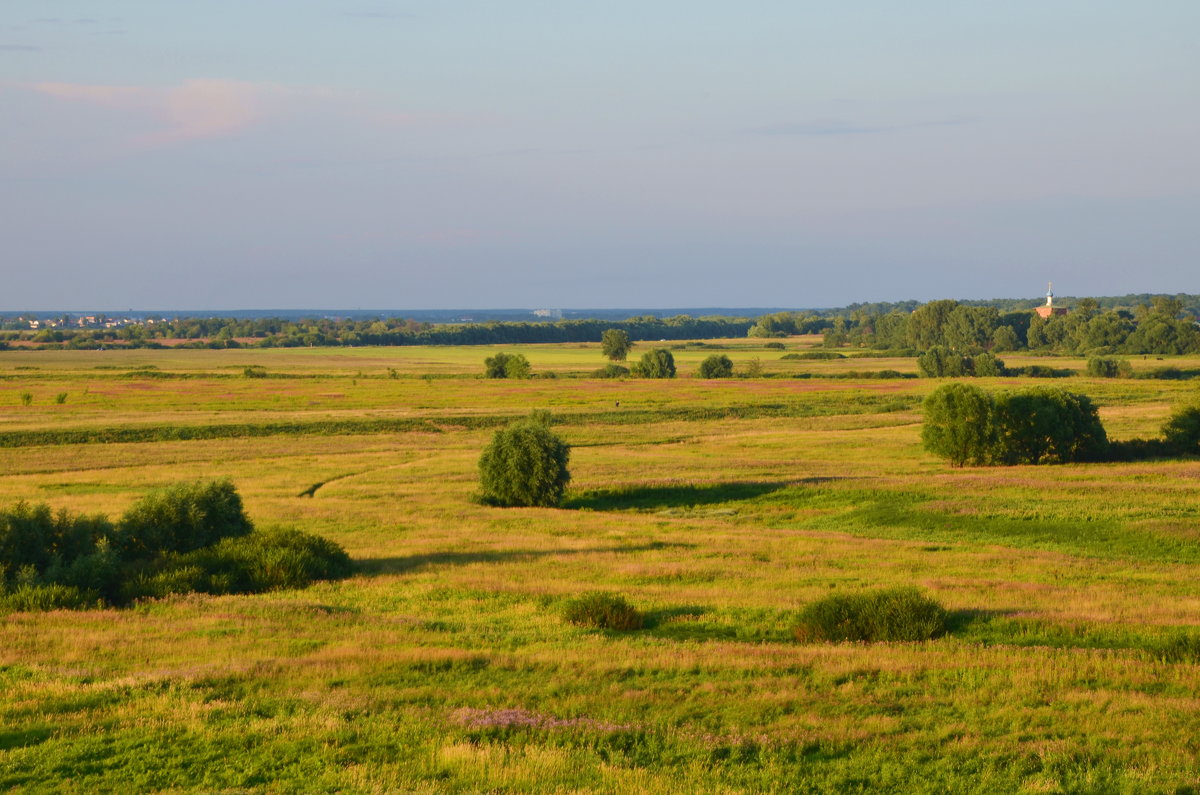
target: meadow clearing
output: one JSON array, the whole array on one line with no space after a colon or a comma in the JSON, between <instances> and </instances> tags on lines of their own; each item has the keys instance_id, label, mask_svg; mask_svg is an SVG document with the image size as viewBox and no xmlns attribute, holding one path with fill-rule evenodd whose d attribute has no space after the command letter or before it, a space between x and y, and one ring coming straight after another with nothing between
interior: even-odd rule
<instances>
[{"instance_id":1,"label":"meadow clearing","mask_svg":"<svg viewBox=\"0 0 1200 795\"><path fill-rule=\"evenodd\" d=\"M489 347L0 352L0 505L24 500L87 513L118 513L154 487L196 478L231 477L258 526L294 526L341 543L359 565L352 579L262 595L177 597L121 609L8 614L0 618L0 788L59 791L672 792L1200 792L1200 645L1177 642L1200 632L1200 460L953 469L920 448L920 402L938 381L864 376L886 370L915 374L913 358L781 359L817 345L817 338L789 338L783 351L751 339L672 346L681 377L669 380L587 378L605 363L597 344L506 346L552 377L516 381L479 379ZM834 644L796 642L790 630L801 607L831 592L914 584L952 610L952 632L928 643ZM572 481L564 507L503 509L476 504L477 459L495 428L534 409L552 410L555 432L572 445ZM1111 438L1152 437L1176 404L1200 395L1197 382L1076 377L1052 382L1093 397ZM564 601L590 589L618 592L650 616L647 628L626 634L589 630L562 621ZM727 353L741 372L757 359L764 377L698 380L696 366L712 352ZM1011 367L1034 363L1083 371L1083 359L1003 356ZM1200 368L1200 358L1148 359L1133 366ZM1031 378L976 379L987 389L1030 384Z\"/></svg>"}]
</instances>

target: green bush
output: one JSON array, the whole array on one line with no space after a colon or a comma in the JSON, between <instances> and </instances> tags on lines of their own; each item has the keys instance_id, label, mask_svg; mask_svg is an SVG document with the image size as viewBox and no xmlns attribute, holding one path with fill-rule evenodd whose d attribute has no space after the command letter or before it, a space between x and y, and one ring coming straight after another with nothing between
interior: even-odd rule
<instances>
[{"instance_id":1,"label":"green bush","mask_svg":"<svg viewBox=\"0 0 1200 795\"><path fill-rule=\"evenodd\" d=\"M733 376L733 364L729 357L721 354L714 354L703 360L699 367L698 374L700 378L710 379L719 378L727 378Z\"/></svg>"},{"instance_id":2,"label":"green bush","mask_svg":"<svg viewBox=\"0 0 1200 795\"><path fill-rule=\"evenodd\" d=\"M977 377L997 377L1005 375L1006 370L1005 363L990 353L982 353L970 358L970 368L973 375Z\"/></svg>"},{"instance_id":3,"label":"green bush","mask_svg":"<svg viewBox=\"0 0 1200 795\"><path fill-rule=\"evenodd\" d=\"M292 529L255 531L243 537L225 539L213 546L182 554L168 555L138 573L123 590L126 601L147 597L160 598L171 594L198 592L213 594L248 593L303 587L314 581L345 578L352 572L352 561L342 548L329 540Z\"/></svg>"},{"instance_id":4,"label":"green bush","mask_svg":"<svg viewBox=\"0 0 1200 795\"><path fill-rule=\"evenodd\" d=\"M784 343L780 342L768 342L763 345L764 349L780 350L784 350L786 347Z\"/></svg>"},{"instance_id":5,"label":"green bush","mask_svg":"<svg viewBox=\"0 0 1200 795\"><path fill-rule=\"evenodd\" d=\"M521 354L510 354L501 352L485 359L485 378L502 378L519 379L528 378L531 373L531 367L525 356Z\"/></svg>"},{"instance_id":6,"label":"green bush","mask_svg":"<svg viewBox=\"0 0 1200 795\"><path fill-rule=\"evenodd\" d=\"M260 379L267 378L268 374L264 366L246 366L243 371L243 376L247 378Z\"/></svg>"},{"instance_id":7,"label":"green bush","mask_svg":"<svg viewBox=\"0 0 1200 795\"><path fill-rule=\"evenodd\" d=\"M633 367L633 374L640 377L651 378L674 378L676 373L674 358L670 351L664 348L659 348L644 354L639 362Z\"/></svg>"},{"instance_id":8,"label":"green bush","mask_svg":"<svg viewBox=\"0 0 1200 795\"><path fill-rule=\"evenodd\" d=\"M644 617L621 596L602 592L587 593L568 602L564 610L564 619L570 623L594 628L624 631L640 629L644 624Z\"/></svg>"},{"instance_id":9,"label":"green bush","mask_svg":"<svg viewBox=\"0 0 1200 795\"><path fill-rule=\"evenodd\" d=\"M592 372L592 377L599 378L621 378L630 375L630 369L614 363L610 363L599 369Z\"/></svg>"},{"instance_id":10,"label":"green bush","mask_svg":"<svg viewBox=\"0 0 1200 795\"><path fill-rule=\"evenodd\" d=\"M934 390L923 402L922 442L926 450L949 460L953 467L990 464L994 455L997 435L994 419L994 399L976 386L960 383L948 383Z\"/></svg>"},{"instance_id":11,"label":"green bush","mask_svg":"<svg viewBox=\"0 0 1200 795\"><path fill-rule=\"evenodd\" d=\"M1192 405L1179 408L1174 411L1162 428L1162 434L1167 445L1175 452L1181 454L1200 455L1200 405Z\"/></svg>"},{"instance_id":12,"label":"green bush","mask_svg":"<svg viewBox=\"0 0 1200 795\"><path fill-rule=\"evenodd\" d=\"M1086 371L1087 376L1102 378L1117 378L1120 374L1120 369L1118 360L1112 358L1102 357L1091 357L1087 360Z\"/></svg>"},{"instance_id":13,"label":"green bush","mask_svg":"<svg viewBox=\"0 0 1200 795\"><path fill-rule=\"evenodd\" d=\"M151 558L170 552L185 552L212 545L224 538L247 535L253 528L244 511L241 499L230 480L178 484L152 492L130 508L117 526L117 543L124 559Z\"/></svg>"},{"instance_id":14,"label":"green bush","mask_svg":"<svg viewBox=\"0 0 1200 795\"><path fill-rule=\"evenodd\" d=\"M801 613L794 631L796 639L805 643L825 641L833 642L852 641L876 642L891 641L923 641L938 637L946 632L947 612L942 606L910 586L848 594L835 594L809 604Z\"/></svg>"},{"instance_id":15,"label":"green bush","mask_svg":"<svg viewBox=\"0 0 1200 795\"><path fill-rule=\"evenodd\" d=\"M506 507L521 506L555 506L560 503L570 476L568 469L570 447L549 430L548 416L543 414L518 422L498 431L483 452L479 461L481 488L480 500L486 504Z\"/></svg>"},{"instance_id":16,"label":"green bush","mask_svg":"<svg viewBox=\"0 0 1200 795\"><path fill-rule=\"evenodd\" d=\"M304 586L314 580L346 577L351 571L351 561L342 548L328 540L293 530L252 531L236 492L228 481L183 484L153 493L135 504L116 527L104 516L82 516L63 511L54 514L48 506L21 504L0 513L0 610L22 610L88 607L103 603L122 604L140 598L196 591L210 593L243 593Z\"/></svg>"},{"instance_id":17,"label":"green bush","mask_svg":"<svg viewBox=\"0 0 1200 795\"><path fill-rule=\"evenodd\" d=\"M109 538L113 532L112 524L102 516L83 516L64 511L54 512L45 504L33 506L20 501L9 511L0 511L0 570L15 571L30 566L35 572L42 572L56 562L70 561L94 553L100 540Z\"/></svg>"}]
</instances>

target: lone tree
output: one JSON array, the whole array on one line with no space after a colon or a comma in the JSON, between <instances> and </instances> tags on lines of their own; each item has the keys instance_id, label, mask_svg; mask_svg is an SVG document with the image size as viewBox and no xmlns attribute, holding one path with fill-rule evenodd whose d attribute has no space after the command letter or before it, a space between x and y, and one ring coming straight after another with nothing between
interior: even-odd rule
<instances>
[{"instance_id":1,"label":"lone tree","mask_svg":"<svg viewBox=\"0 0 1200 795\"><path fill-rule=\"evenodd\" d=\"M521 354L510 354L501 352L485 359L485 377L490 378L513 378L517 379L529 377L531 368L527 359Z\"/></svg>"},{"instance_id":2,"label":"lone tree","mask_svg":"<svg viewBox=\"0 0 1200 795\"><path fill-rule=\"evenodd\" d=\"M672 378L677 374L673 356L670 351L664 348L659 348L644 354L639 362L634 367L634 374L641 377L652 378Z\"/></svg>"},{"instance_id":3,"label":"lone tree","mask_svg":"<svg viewBox=\"0 0 1200 795\"><path fill-rule=\"evenodd\" d=\"M534 412L527 418L498 431L480 456L479 465L482 502L500 507L529 506L552 507L560 504L566 486L570 479L568 464L570 447L549 429L549 412Z\"/></svg>"},{"instance_id":4,"label":"lone tree","mask_svg":"<svg viewBox=\"0 0 1200 795\"><path fill-rule=\"evenodd\" d=\"M922 440L926 450L949 460L952 466L991 464L996 440L996 431L994 421L994 399L976 386L959 383L950 383L935 389L924 401L924 421L922 431Z\"/></svg>"},{"instance_id":5,"label":"lone tree","mask_svg":"<svg viewBox=\"0 0 1200 795\"><path fill-rule=\"evenodd\" d=\"M603 355L612 361L624 361L633 345L624 329L606 329L602 334L601 343Z\"/></svg>"},{"instance_id":6,"label":"lone tree","mask_svg":"<svg viewBox=\"0 0 1200 795\"><path fill-rule=\"evenodd\" d=\"M703 360L699 367L698 374L700 378L710 379L719 378L727 378L733 376L733 364L729 357L721 354L713 354Z\"/></svg>"}]
</instances>

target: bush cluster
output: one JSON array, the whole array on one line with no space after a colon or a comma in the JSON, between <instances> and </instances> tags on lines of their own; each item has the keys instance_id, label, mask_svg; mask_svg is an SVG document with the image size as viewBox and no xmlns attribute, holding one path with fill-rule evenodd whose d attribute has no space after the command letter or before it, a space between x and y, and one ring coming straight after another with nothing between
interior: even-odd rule
<instances>
[{"instance_id":1,"label":"bush cluster","mask_svg":"<svg viewBox=\"0 0 1200 795\"><path fill-rule=\"evenodd\" d=\"M485 358L485 378L504 378L519 379L531 377L531 368L530 364L524 355L499 352L493 356Z\"/></svg>"},{"instance_id":2,"label":"bush cluster","mask_svg":"<svg viewBox=\"0 0 1200 795\"><path fill-rule=\"evenodd\" d=\"M937 378L966 376L985 377L995 377L1004 375L1008 372L1003 361L988 353L979 353L973 356L965 356L945 346L933 346L917 357L918 371L921 377Z\"/></svg>"},{"instance_id":3,"label":"bush cluster","mask_svg":"<svg viewBox=\"0 0 1200 795\"><path fill-rule=\"evenodd\" d=\"M255 531L244 512L240 497L229 480L181 484L153 492L132 506L116 523L103 516L85 516L22 503L0 514L0 607L15 609L44 609L126 604L138 598L184 592L237 593L303 586L314 580L348 576L352 567L346 552L330 541L296 531Z\"/></svg>"},{"instance_id":4,"label":"bush cluster","mask_svg":"<svg viewBox=\"0 0 1200 795\"><path fill-rule=\"evenodd\" d=\"M938 637L946 632L948 613L939 603L923 595L913 586L845 594L835 594L807 605L801 613L794 629L795 636L800 642L845 641L879 642L890 641L923 641Z\"/></svg>"},{"instance_id":5,"label":"bush cluster","mask_svg":"<svg viewBox=\"0 0 1200 795\"><path fill-rule=\"evenodd\" d=\"M1037 387L994 395L968 384L952 383L938 388L925 399L922 441L927 451L948 459L953 466L1001 464L1037 464L1103 460L1108 452L1108 440L1094 404L1086 396L1051 387Z\"/></svg>"}]
</instances>

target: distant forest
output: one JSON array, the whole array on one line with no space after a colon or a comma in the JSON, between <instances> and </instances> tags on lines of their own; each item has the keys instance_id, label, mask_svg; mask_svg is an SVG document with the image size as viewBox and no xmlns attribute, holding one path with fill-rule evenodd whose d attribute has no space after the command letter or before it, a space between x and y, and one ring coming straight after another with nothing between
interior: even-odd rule
<instances>
[{"instance_id":1,"label":"distant forest","mask_svg":"<svg viewBox=\"0 0 1200 795\"><path fill-rule=\"evenodd\" d=\"M11 319L0 333L0 348L31 345L42 348L163 347L168 345L211 348L335 346L482 345L599 341L604 329L623 329L633 341L792 336L798 334L823 334L826 346L871 349L913 355L938 346L966 354L1023 350L1084 354L1176 354L1200 352L1200 295L1139 295L1055 300L1070 311L1043 319L1032 310L1042 302L1026 299L876 303L861 303L838 309L772 313L753 318L743 317L641 316L624 319L574 319L540 322L432 323L402 318L289 320L281 318L186 317L105 328L73 328L67 324L34 330Z\"/></svg>"}]
</instances>

